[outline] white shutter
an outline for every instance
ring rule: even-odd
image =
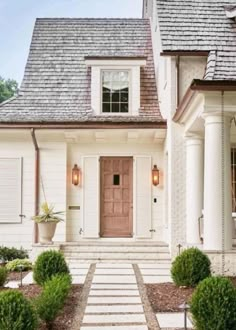
[[[22,208],[22,158],[0,158],[0,223],[21,223],[21,217],[19,216],[22,212],[21,208]]]
[[[136,176],[135,180],[136,198],[135,202],[136,216],[136,238],[151,238],[151,234],[150,229],[152,228],[151,211],[151,191],[152,187],[151,182],[151,157],[147,156],[137,156],[135,163],[135,172]]]
[[[83,236],[86,238],[95,238],[99,237],[99,201],[100,191],[99,193],[100,186],[99,177],[100,179],[99,172],[99,160],[98,156],[87,156],[83,158],[83,179],[82,183],[83,187],[83,201],[82,205],[83,223]]]

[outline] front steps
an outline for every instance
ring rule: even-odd
[[[83,242],[69,243],[62,244],[60,248],[64,255],[68,263],[72,265],[79,262],[94,263],[104,262],[105,263],[170,263],[171,260],[167,243],[161,242],[126,242],[122,241],[118,242],[92,241],[81,241]]]

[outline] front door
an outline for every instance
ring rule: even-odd
[[[133,229],[133,223],[132,219],[133,213],[133,157],[101,157],[100,161],[101,181],[101,194],[100,198],[101,204],[101,212],[100,235],[102,237],[132,237]]]

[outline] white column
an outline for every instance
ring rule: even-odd
[[[203,157],[203,138],[196,136],[192,137],[187,137],[186,146],[186,170],[187,174],[186,187],[186,226],[186,239],[188,244],[200,244],[199,230],[198,223],[198,218],[202,215],[203,205],[203,184],[204,174],[203,170],[204,166]]]
[[[224,247],[226,250],[232,248],[232,224],[231,191],[230,155],[230,117],[226,115],[222,116],[219,112],[219,114],[210,114],[205,117],[205,142],[204,189],[204,250],[222,250],[222,243],[224,240]]]

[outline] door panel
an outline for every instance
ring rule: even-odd
[[[100,161],[101,161],[101,214],[100,233],[102,237],[132,237],[133,229],[133,157],[101,157]]]

